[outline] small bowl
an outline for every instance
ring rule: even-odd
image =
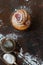
[[[1,47],[2,51],[6,52],[4,53],[9,53],[15,50],[16,46],[16,42],[12,39],[3,39],[2,42]]]

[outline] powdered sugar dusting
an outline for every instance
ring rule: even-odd
[[[39,58],[30,54],[28,53],[30,52],[26,52],[24,55],[22,51],[24,49],[22,49],[18,55],[19,58],[22,58],[23,62],[23,65],[43,65],[43,61],[40,59],[37,59]],[[41,60],[41,63],[40,61]]]

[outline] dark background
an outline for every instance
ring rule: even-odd
[[[1,24],[0,29],[0,33],[4,35],[11,34],[9,33],[14,33],[20,35],[21,35],[20,40],[18,37],[18,41],[19,39],[24,50],[24,52],[28,51],[30,53],[36,56],[36,55],[42,59],[43,61],[43,0],[29,0],[27,3],[26,0],[0,0],[0,26]],[[26,6],[29,10],[30,16],[31,14],[31,23],[32,23],[30,28],[25,31],[19,31],[14,29],[10,22],[10,17],[15,8],[17,8],[21,6]],[[0,65],[4,65],[6,64],[2,63],[1,59],[0,61]],[[0,53],[2,53],[1,50]]]

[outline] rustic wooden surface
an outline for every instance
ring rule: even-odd
[[[28,0],[28,2],[25,1],[27,0],[0,0],[0,21],[2,21],[2,23],[0,23],[2,26],[0,26],[0,33],[6,35],[12,33],[14,33],[22,36],[21,38],[20,36],[20,41],[22,41],[22,43],[21,44],[25,52],[28,51],[33,54],[36,55],[38,55],[42,60],[43,58],[43,0]],[[33,12],[30,12],[31,17],[31,21],[32,23],[30,28],[25,31],[19,31],[14,29],[10,22],[10,17],[11,13],[15,10],[13,9],[17,8],[21,6],[27,6],[30,10],[31,11]],[[5,65],[1,60],[0,61],[0,65]],[[2,53],[1,51],[0,53]]]

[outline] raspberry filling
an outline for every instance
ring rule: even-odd
[[[21,15],[17,13],[16,15],[15,13],[15,16],[18,22],[19,21],[21,20]]]

